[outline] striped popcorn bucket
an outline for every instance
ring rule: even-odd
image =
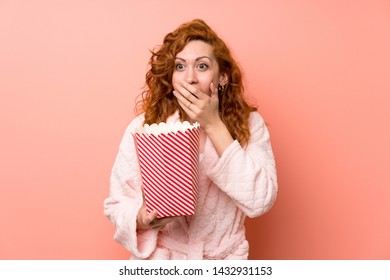
[[[170,125],[163,123],[150,125],[145,125],[135,131],[134,136],[140,168],[146,204],[148,212],[155,209],[158,213],[158,218],[176,216],[193,215],[195,211],[196,200],[198,195],[199,171],[199,146],[200,128],[198,123],[192,125],[188,122],[177,122]]]

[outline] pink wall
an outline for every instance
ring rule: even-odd
[[[124,129],[133,115],[134,100],[143,84],[150,49],[161,42],[164,35],[182,22],[198,17],[203,18],[225,38],[245,71],[248,93],[259,106],[259,110],[268,123],[277,163],[280,189],[278,199],[273,209],[265,216],[248,221],[248,235],[251,245],[251,259],[390,259],[390,183],[388,162],[390,158],[389,108],[390,100],[390,2],[385,0],[361,1],[285,1],[208,1],[102,1],[5,0],[0,2],[0,128],[1,134],[0,157],[0,259],[127,259],[129,254],[112,240],[113,228],[103,214],[102,202],[108,194],[110,170]]]

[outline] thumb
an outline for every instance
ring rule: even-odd
[[[149,213],[148,217],[149,223],[156,219],[158,214],[157,210],[153,210]]]

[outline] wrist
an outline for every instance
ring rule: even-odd
[[[217,131],[220,131],[227,127],[226,126],[220,118],[219,118],[214,121],[208,123],[202,127],[206,134],[210,137],[211,134],[217,133]]]
[[[214,123],[210,124],[203,128],[205,132],[211,141],[219,157],[221,157],[226,148],[234,141],[228,129],[221,119],[219,122]]]

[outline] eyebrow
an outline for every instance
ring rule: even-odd
[[[198,61],[204,58],[206,58],[210,60],[211,61],[212,61],[210,57],[206,56],[202,56],[197,58],[196,57],[195,61]],[[178,57],[174,58],[177,59],[184,61],[185,63],[186,61],[186,60],[182,58]]]

